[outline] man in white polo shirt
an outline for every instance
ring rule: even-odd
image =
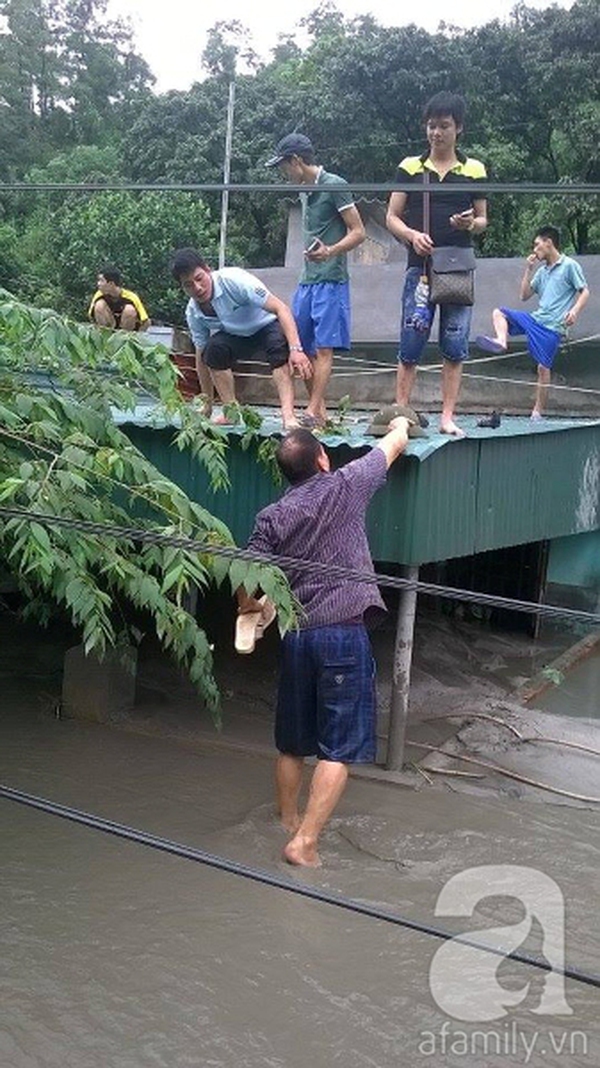
[[[308,379],[312,373],[312,363],[303,352],[294,318],[288,306],[268,290],[258,278],[241,268],[229,267],[214,271],[210,269],[201,253],[191,248],[177,250],[173,258],[172,273],[190,299],[186,308],[186,321],[195,346],[198,377],[210,413],[215,388],[223,405],[233,404],[236,400],[233,369],[237,361],[262,357],[269,363],[279,398],[284,429],[291,429],[298,425],[294,410],[293,375]],[[224,414],[214,420],[226,424],[231,420]]]

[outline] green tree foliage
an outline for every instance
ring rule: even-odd
[[[145,96],[153,79],[147,63],[134,51],[130,29],[122,20],[106,19],[107,0],[0,0],[0,13],[5,29],[0,36],[0,99],[5,105],[0,111],[0,178],[19,175],[25,165],[46,159],[53,148],[82,143],[106,143],[119,133],[130,107]]]
[[[347,19],[327,0],[306,17],[301,28],[310,38],[303,49],[288,37],[280,42],[270,62],[245,66],[243,56],[247,43],[241,27],[235,32],[218,22],[209,43],[208,77],[186,93],[168,93],[140,109],[126,151],[126,166],[135,180],[220,181],[222,173],[228,79],[237,68],[232,182],[268,182],[263,163],[280,137],[294,128],[309,134],[326,166],[358,181],[391,181],[402,156],[421,151],[424,142],[422,108],[428,97],[445,88],[465,95],[469,107],[463,147],[486,161],[492,178],[501,181],[598,181],[598,117],[600,10],[597,0],[578,0],[569,10],[553,7],[541,11],[519,4],[510,18],[467,31],[443,23],[434,34],[414,26],[386,27],[369,15]],[[483,255],[521,254],[541,211],[559,223],[579,253],[600,247],[597,203],[579,202],[570,197],[534,204],[518,196],[495,198],[491,206],[491,225],[482,242]],[[233,194],[230,199],[230,257],[258,267],[283,260],[288,205],[281,196]],[[220,201],[207,201],[216,220]]]
[[[218,230],[203,202],[191,193],[142,193],[103,191],[93,195],[77,194],[61,195],[62,204],[49,213],[38,209],[36,228],[25,237],[24,248],[31,272],[17,290],[35,300],[37,283],[45,287],[47,303],[74,318],[84,319],[94,289],[98,272],[104,264],[114,264],[121,270],[126,285],[139,293],[154,322],[182,323],[186,299],[170,274],[170,258],[177,247],[198,246],[213,256],[218,245]],[[28,237],[34,240],[33,246],[28,252]]]
[[[103,184],[120,179],[123,172],[120,142],[104,145],[79,145],[57,153],[43,166],[32,166],[25,176],[25,181],[34,184]],[[65,197],[60,192],[54,202],[59,204]],[[37,203],[48,203],[45,199],[41,201],[39,194]]]
[[[414,26],[388,27],[367,14],[347,19],[330,0],[325,0],[301,23],[302,46],[291,35],[281,39],[268,61],[258,61],[245,27],[237,22],[217,22],[209,32],[203,56],[204,77],[188,91],[151,95],[126,30],[120,24],[100,25],[103,1],[0,0],[0,10],[10,15],[11,34],[0,37],[0,96],[11,105],[0,109],[0,172],[35,177],[47,159],[49,143],[62,149],[44,168],[49,181],[84,175],[83,158],[69,152],[72,145],[92,138],[102,151],[115,150],[113,161],[89,161],[88,175],[137,183],[217,183],[222,181],[229,82],[235,75],[236,93],[231,180],[235,183],[267,183],[280,178],[263,167],[277,140],[293,128],[310,134],[322,163],[353,181],[391,182],[400,158],[424,147],[422,108],[429,96],[445,88],[464,94],[469,106],[462,147],[485,161],[494,181],[564,182],[565,194],[531,201],[520,195],[494,196],[490,204],[491,224],[480,243],[483,255],[520,255],[529,245],[532,228],[550,220],[559,224],[569,247],[580,253],[600,250],[598,198],[568,196],[569,183],[599,181],[600,69],[597,58],[600,23],[599,0],[576,0],[569,9],[553,6],[543,10],[519,4],[508,19],[468,30],[442,23],[434,34]],[[26,199],[12,195],[4,198],[4,218],[21,236],[24,286],[18,280],[18,292],[37,303],[42,292],[60,307],[81,314],[84,280],[106,242],[95,213],[89,208],[93,249],[79,226],[88,222],[82,200]],[[154,317],[176,318],[175,298],[157,261],[184,233],[214,261],[221,203],[219,194],[202,196],[202,221],[189,213],[189,227],[176,224],[162,242],[154,227],[132,223],[132,200],[120,193],[112,204],[116,251],[111,257],[126,270],[129,283],[148,297]],[[229,262],[258,267],[283,262],[290,197],[259,192],[230,195],[227,257]],[[81,61],[85,45],[88,60],[96,46],[115,63],[114,92],[107,90],[111,69]],[[56,281],[47,258],[39,274],[34,267],[47,249],[58,256],[60,270]],[[164,218],[181,215],[176,198],[164,192]],[[66,42],[58,55],[55,40]],[[138,245],[151,239],[154,249]],[[47,37],[50,25],[59,37]]]
[[[5,194],[4,210],[15,229],[15,252],[7,260],[3,254],[3,241],[0,237],[0,284],[12,292],[41,306],[52,306],[59,310],[70,310],[74,316],[83,315],[83,306],[77,304],[78,297],[72,296],[69,279],[64,286],[53,253],[54,225],[54,213],[68,212],[69,196],[61,192],[24,192],[20,191]],[[25,184],[103,184],[120,180],[121,164],[119,145],[79,145],[55,155],[45,166],[33,166],[25,176]],[[81,203],[80,195],[72,197],[73,204]],[[94,280],[89,278],[86,294]]]
[[[105,331],[69,323],[52,313],[21,305],[4,291],[0,292],[0,504],[73,522],[71,527],[18,517],[0,519],[0,549],[3,561],[22,591],[29,615],[44,623],[57,608],[66,612],[81,633],[85,650],[102,656],[107,649],[131,640],[135,622],[153,626],[163,646],[186,671],[213,712],[218,708],[218,693],[212,671],[212,653],[203,629],[185,607],[190,589],[228,581],[233,589],[243,584],[250,594],[259,586],[276,602],[284,629],[294,622],[294,607],[288,585],[279,569],[161,543],[148,543],[130,534],[117,537],[76,529],[81,522],[196,539],[215,547],[233,545],[228,528],[156,470],[114,423],[110,408],[133,409],[139,388],[156,397],[156,416],[179,422],[180,430],[174,434],[174,447],[189,449],[207,469],[214,487],[227,485],[226,440],[201,414],[181,401],[175,387],[175,373],[167,352],[137,335]]]
[[[257,56],[251,45],[249,32],[239,20],[219,21],[208,31],[207,42],[202,54],[202,66],[210,75],[223,79],[228,83],[235,78],[240,64],[249,69],[256,69],[259,65]]]
[[[0,223],[0,287],[5,287],[11,284],[15,276],[19,272],[20,266],[19,247],[18,236],[14,227],[9,224]]]
[[[173,182],[217,183],[222,182],[228,99],[228,81],[220,75],[197,84],[187,93],[171,92],[155,98],[139,111],[125,150],[125,169],[133,181],[158,183]],[[263,194],[252,195],[231,193],[228,237],[228,262],[237,264],[259,266],[273,261],[282,256],[285,242],[285,221],[288,215],[282,200]],[[271,86],[266,90],[259,75],[239,75],[236,80],[235,122],[231,179],[236,182],[264,182],[269,179],[263,163],[272,149],[273,127],[263,95],[272,92]],[[221,199],[218,194],[202,196],[216,226],[220,217]]]
[[[487,145],[492,176],[499,180],[578,182],[599,182],[598,141],[600,75],[597,44],[600,34],[600,8],[595,0],[581,0],[569,10],[553,7],[542,11],[519,4],[507,23],[494,22],[461,35],[460,42],[468,69],[465,91],[472,101],[470,127],[480,147]],[[521,250],[535,227],[550,219],[559,225],[577,253],[598,249],[598,201],[564,197],[543,198],[532,204],[520,196],[506,220],[502,201],[499,213],[494,199],[493,229],[486,235],[485,248],[492,254],[505,254]]]

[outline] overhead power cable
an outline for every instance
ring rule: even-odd
[[[564,619],[577,624],[600,625],[600,615],[555,605],[536,603],[469,590],[445,586],[373,572],[356,571],[333,564],[272,554],[260,554],[234,546],[216,545],[212,542],[137,528],[95,522],[16,508],[0,507],[0,518],[34,521],[50,528],[57,526],[80,531],[87,534],[179,548],[191,552],[275,566],[283,570],[321,574],[328,579],[334,578],[359,583],[375,585],[398,590],[410,590],[423,594],[550,618]]]
[[[47,192],[94,193],[111,191],[126,192],[168,192],[221,193],[225,192],[244,193],[307,193],[306,184],[282,183],[186,183],[178,182],[156,183],[119,183],[115,182],[99,183],[20,183],[0,182],[0,192],[31,193]],[[515,182],[501,183],[482,180],[477,182],[477,192],[488,195],[500,193],[527,195],[534,197],[555,193],[563,196],[600,195],[600,183],[573,183],[565,184],[553,182],[531,183]],[[420,188],[418,183],[343,182],[342,188],[347,189],[349,184],[354,193],[375,192],[387,195],[393,192],[413,193]],[[473,193],[473,183],[457,182],[452,185],[453,193]],[[432,195],[446,195],[444,183],[429,186]],[[331,183],[327,188],[335,191],[335,183]]]

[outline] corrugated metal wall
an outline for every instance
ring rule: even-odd
[[[549,539],[600,528],[600,424],[547,432],[466,440],[438,450],[423,462],[407,456],[393,466],[386,487],[376,494],[369,513],[369,533],[373,555],[376,560],[404,564],[418,564],[468,555],[496,548]],[[130,438],[158,468],[227,524],[239,544],[246,542],[256,512],[283,492],[273,485],[253,451],[242,452],[237,438],[231,438],[230,467],[232,490],[213,494],[202,467],[186,453],[181,453],[171,446],[171,431],[132,426],[125,427]],[[345,463],[359,454],[343,443],[331,453],[335,464]]]

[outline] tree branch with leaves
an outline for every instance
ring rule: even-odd
[[[0,518],[0,545],[4,564],[24,597],[26,614],[45,624],[57,610],[65,610],[81,634],[85,651],[102,657],[108,649],[132,642],[135,615],[141,613],[152,622],[162,646],[187,673],[213,713],[217,714],[219,695],[213,672],[212,652],[204,630],[187,608],[190,591],[228,583],[233,590],[242,585],[250,595],[260,587],[277,605],[282,630],[294,625],[297,610],[285,578],[280,569],[240,558],[212,554],[210,548],[235,548],[228,528],[157,469],[115,424],[114,410],[134,410],[141,391],[153,398],[155,418],[174,424],[174,447],[189,450],[207,470],[212,488],[228,487],[226,435],[207,421],[200,408],[184,403],[176,388],[177,374],[166,349],[141,336],[119,331],[112,332],[69,322],[50,311],[35,309],[14,300],[6,291],[0,291],[0,505],[31,514]],[[178,539],[192,539],[206,547],[201,553],[176,543]],[[135,536],[135,530],[161,535],[155,542]],[[102,533],[101,527],[125,531],[121,537]]]

